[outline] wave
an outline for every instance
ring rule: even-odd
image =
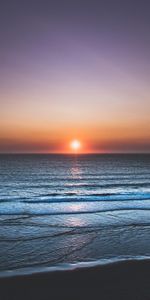
[[[113,175],[115,176],[109,175],[101,175],[93,174],[89,175],[89,173],[86,177],[85,173],[82,177],[80,175],[75,178],[76,177],[68,176],[70,177],[64,175],[57,177],[58,176],[53,177],[49,176],[50,177],[44,177],[36,178],[36,176],[32,178],[32,182],[40,183],[45,182],[53,181],[54,182],[68,182],[73,181],[71,182],[84,181],[112,181],[121,180],[128,181],[132,179],[133,181],[146,180],[144,181],[150,180],[150,176],[148,173],[145,177],[145,174],[136,174],[135,178],[134,175],[135,174],[130,175],[126,174],[127,175]],[[24,179],[21,180],[20,178],[19,183],[21,184],[25,184],[26,186],[26,182],[28,185],[29,180],[24,178]],[[6,185],[10,186],[9,184]]]
[[[64,199],[50,200],[46,199],[48,200],[24,200],[20,202],[24,203],[32,204],[41,203],[39,204],[46,203],[71,203],[69,202],[73,203],[88,202],[101,202],[105,201],[104,202],[108,201],[110,202],[127,201],[149,201],[150,199],[150,197],[146,198],[140,198],[136,199],[136,198],[114,199],[107,200],[101,199],[86,199],[88,198],[84,199],[80,198],[76,199]]]
[[[141,207],[137,208],[133,207],[128,207],[130,208],[118,208],[110,209],[112,208],[98,210],[80,211],[59,211],[61,212],[53,211],[54,212],[48,211],[46,210],[42,212],[34,211],[28,211],[24,212],[24,211],[19,212],[15,211],[7,212],[0,212],[0,215],[4,216],[17,215],[23,215],[40,216],[47,216],[45,215],[54,216],[72,215],[91,214],[97,214],[111,212],[117,212],[122,211],[126,212],[133,211],[150,211],[150,208]]]
[[[104,184],[94,183],[83,183],[77,182],[79,183],[69,183],[64,185],[63,187],[72,187],[89,188],[110,188],[121,187],[119,188],[128,187],[134,187],[132,188],[141,187],[150,187],[150,182],[135,183],[131,182],[127,183],[108,183]],[[60,184],[55,184],[52,182],[53,183],[39,184],[35,185],[31,184],[30,185],[20,184],[16,186],[16,184],[15,183],[15,187],[17,190],[21,188],[27,188],[27,187],[31,189],[32,188],[40,189],[43,188],[60,188]],[[7,185],[3,185],[3,187],[7,188],[14,187],[14,185],[12,184],[8,185],[7,183]],[[77,180],[80,181],[80,179]]]
[[[81,187],[98,188],[96,187],[101,188],[106,188],[121,187],[119,188],[126,187],[148,187],[146,186],[150,187],[150,182],[147,182],[143,183],[120,183],[108,184],[110,183],[106,184],[91,184],[87,183],[81,184],[83,183],[79,184],[81,183],[75,184],[73,184],[74,188],[76,185],[77,187]],[[68,187],[71,185],[67,184],[64,186]]]
[[[142,261],[149,262],[150,260],[150,256],[148,255],[134,256],[130,256],[126,255],[122,256],[121,255],[119,256],[115,256],[111,257],[103,258],[96,260],[86,262],[84,261],[72,263],[60,263],[54,266],[40,266],[36,267],[34,266],[21,268],[17,269],[5,270],[0,272],[0,278],[13,277],[28,275],[39,274],[53,272],[59,272],[72,271],[82,269],[86,269],[103,266],[121,264],[121,263],[134,262]]]
[[[12,201],[18,203],[27,203],[31,204],[42,203],[70,203],[91,202],[100,202],[104,201],[104,202],[131,201],[146,201],[150,200],[150,193],[99,193],[95,193],[81,194],[77,192],[61,193],[55,192],[57,193],[49,193],[33,196],[31,198],[27,197],[23,197],[17,196],[19,197],[13,197],[13,196],[8,198],[0,199],[0,203],[12,203]]]

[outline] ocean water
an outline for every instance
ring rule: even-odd
[[[87,263],[118,261],[123,259],[150,258],[150,155],[125,155],[117,154],[115,155],[0,155],[0,275],[14,273],[20,270],[23,272],[41,270],[75,264],[81,265]]]

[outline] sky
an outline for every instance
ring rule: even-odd
[[[46,153],[56,152],[61,153],[72,151],[69,147],[71,140],[78,139],[82,145],[81,153],[93,152],[103,153],[126,152],[150,152],[150,0],[140,0],[121,1],[112,0],[79,0],[73,1],[57,0],[53,1],[49,0],[6,0],[1,2],[0,15],[0,153],[7,153]]]

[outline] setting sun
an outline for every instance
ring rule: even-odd
[[[81,144],[79,140],[73,140],[70,144],[70,146],[72,150],[77,151],[81,148]]]

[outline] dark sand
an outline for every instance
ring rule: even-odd
[[[0,300],[19,300],[30,299],[34,300],[61,299],[67,300],[82,299],[107,299],[112,300],[112,299],[150,300],[150,260],[146,260],[144,261],[134,261],[117,263],[105,266],[78,269],[71,271],[61,271],[38,274],[0,279]]]

